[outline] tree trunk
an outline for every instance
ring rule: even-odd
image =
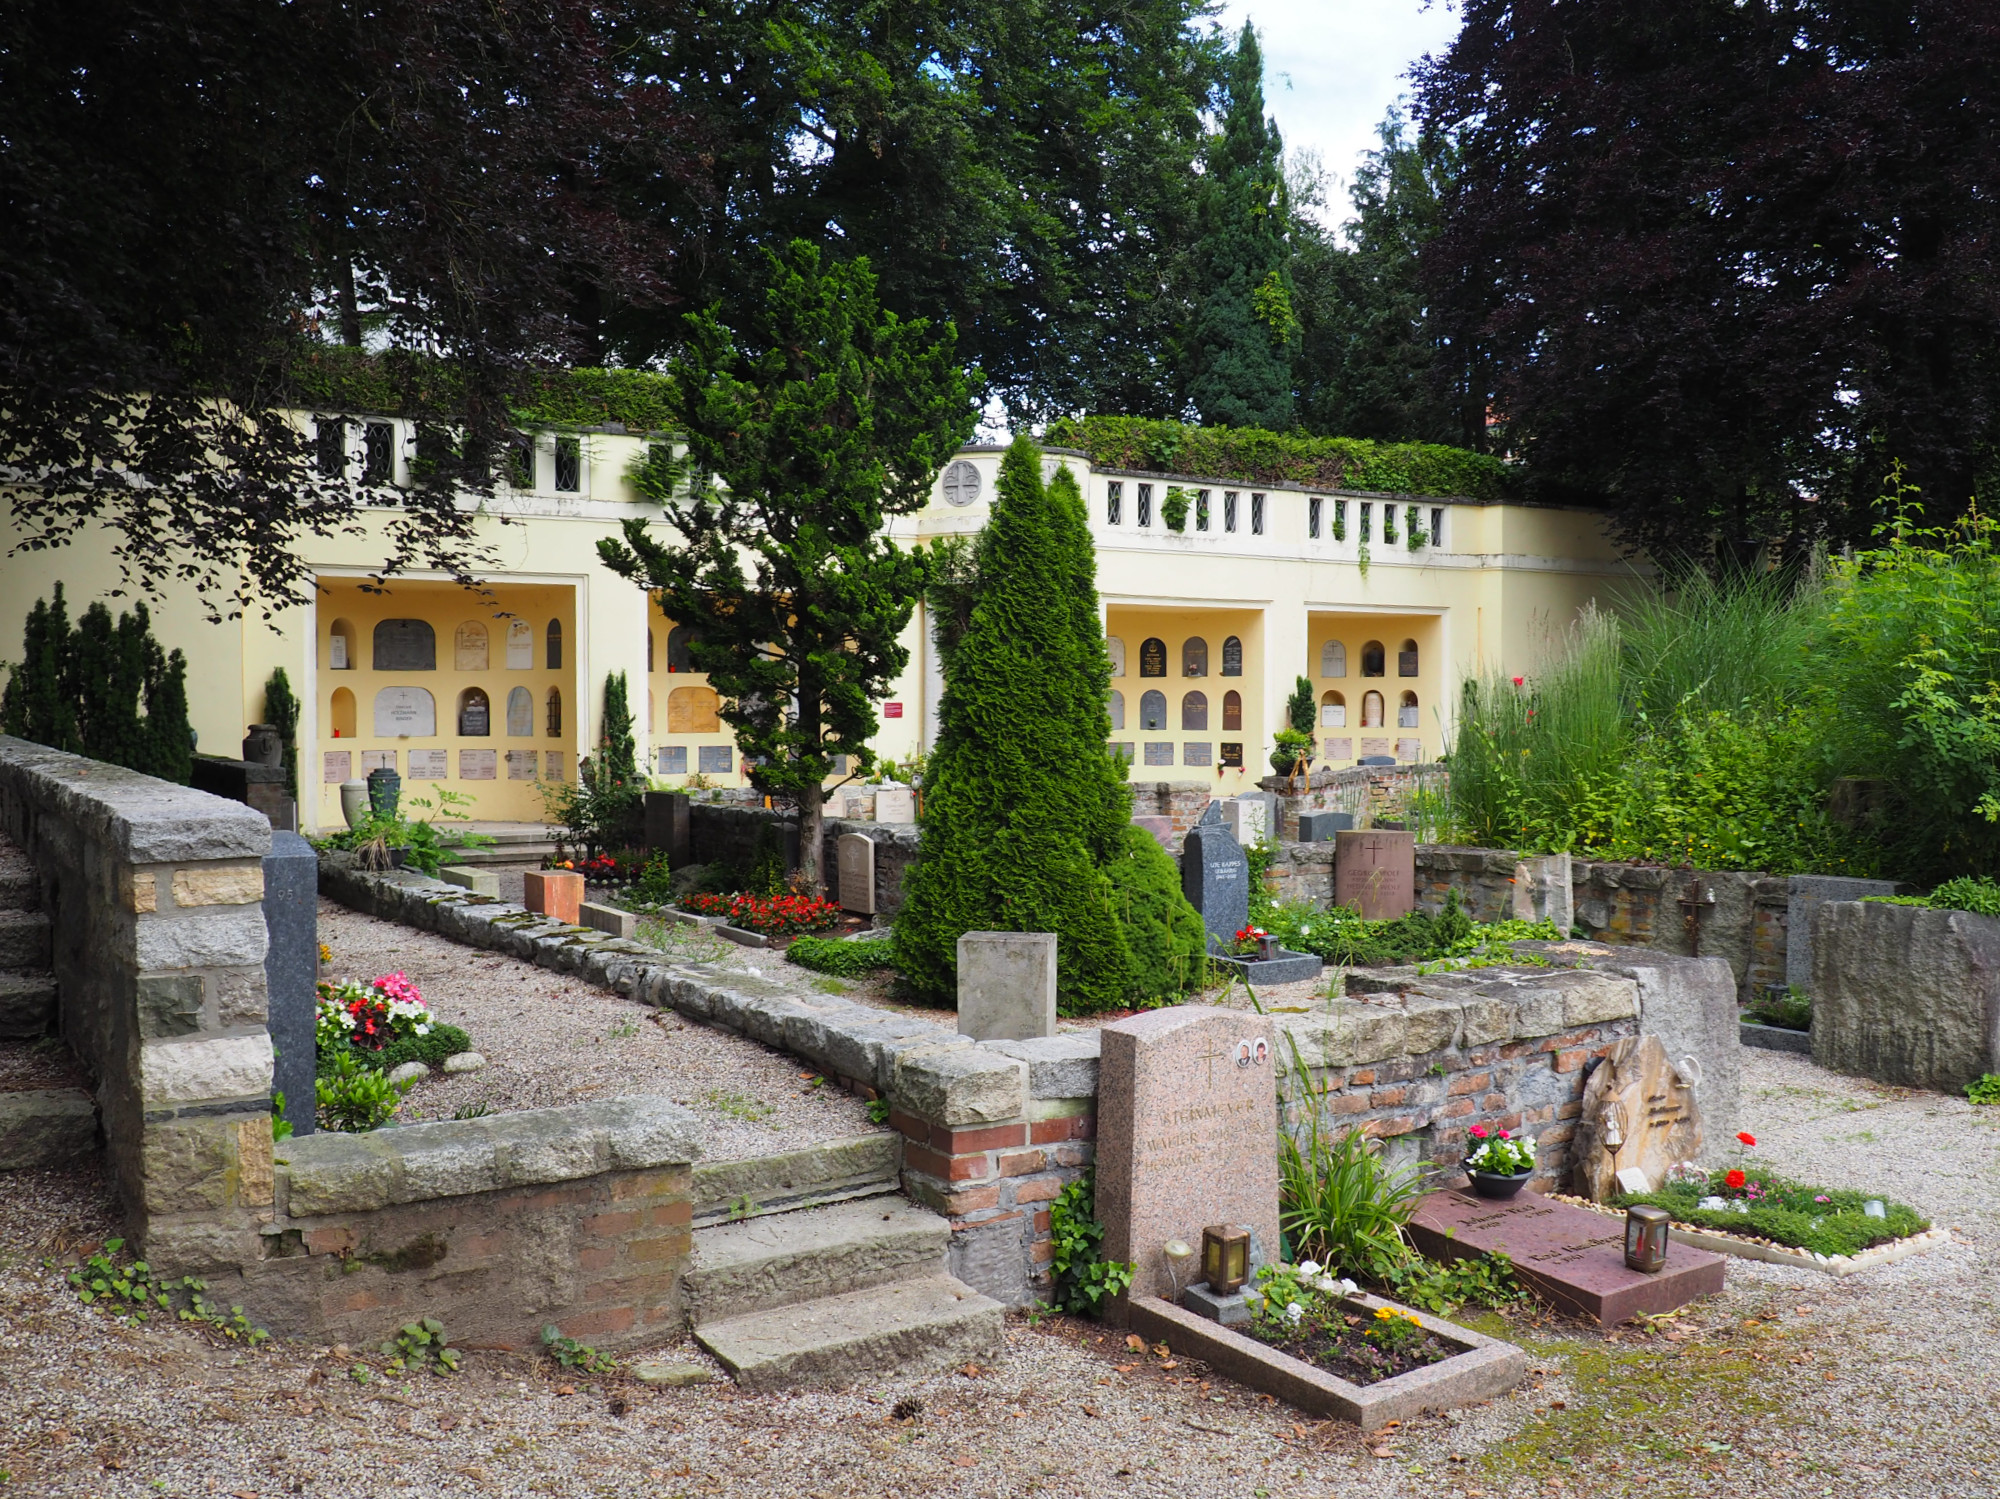
[[[798,795],[799,819],[799,874],[804,893],[816,898],[823,898],[825,891],[824,873],[821,861],[824,813],[824,787],[819,782],[800,788]]]

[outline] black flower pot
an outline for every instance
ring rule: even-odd
[[[1475,1193],[1481,1198],[1491,1200],[1508,1200],[1517,1195],[1534,1174],[1532,1170],[1510,1175],[1506,1175],[1470,1169],[1469,1174]]]

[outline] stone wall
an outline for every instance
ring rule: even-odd
[[[1820,1066],[1894,1085],[1956,1092],[1987,1071],[2000,1071],[2000,920],[1970,913],[1868,902],[1819,903],[1812,915],[1813,989],[1812,1054]]]
[[[789,869],[798,862],[798,823],[795,815],[759,807],[743,807],[695,802],[689,808],[694,863],[723,862],[746,868],[755,863],[764,828],[777,827]],[[830,818],[822,822],[822,872],[829,900],[840,901],[837,843],[842,834],[858,833],[875,843],[875,911],[891,917],[901,907],[903,876],[918,858],[919,843],[916,825]]]
[[[1171,824],[1170,851],[1178,856],[1186,832],[1195,825],[1210,801],[1214,799],[1214,788],[1206,782],[1135,781],[1130,783],[1134,817],[1165,817]]]
[[[269,820],[246,805],[0,735],[0,824],[35,867],[53,923],[60,1033],[92,1074],[109,1164],[130,1235],[164,1268],[194,1268],[255,1258],[259,1217],[269,1214],[274,1186],[270,1112],[274,1053],[267,1031],[262,859],[272,841]]]
[[[1423,764],[1371,767],[1323,768],[1312,772],[1304,782],[1274,775],[1260,782],[1261,789],[1278,795],[1281,827],[1272,831],[1277,838],[1296,838],[1300,812],[1334,811],[1352,814],[1356,829],[1404,818],[1412,793],[1421,790],[1442,793],[1447,786],[1446,773],[1441,764]]]

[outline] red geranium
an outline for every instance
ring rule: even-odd
[[[1733,1190],[1741,1190],[1746,1186],[1747,1177],[1741,1169],[1732,1169],[1726,1173],[1724,1180],[1727,1187]]]
[[[769,935],[781,936],[821,930],[831,927],[839,920],[840,908],[831,902],[795,895],[764,897],[743,893],[730,896],[697,892],[681,901],[682,908],[701,914],[720,916],[732,926]]]
[[[1747,1132],[1738,1132],[1736,1137],[1745,1147],[1754,1147],[1757,1143],[1755,1137],[1751,1134]]]

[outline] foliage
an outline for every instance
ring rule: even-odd
[[[452,825],[469,820],[465,809],[475,798],[433,783],[431,797],[403,796],[396,814],[385,818],[369,809],[354,826],[313,841],[316,849],[354,849],[364,867],[383,867],[388,849],[404,849],[407,864],[434,878],[445,861],[459,851],[493,846],[494,838]],[[418,809],[430,815],[412,821],[402,813],[403,807]]]
[[[364,1062],[351,1047],[334,1051],[316,1079],[317,1122],[321,1129],[340,1132],[369,1132],[387,1123],[394,1115],[409,1084],[392,1084],[385,1072]]]
[[[1304,676],[1297,676],[1293,690],[1286,700],[1285,709],[1287,724],[1291,729],[1311,735],[1317,725],[1316,694],[1312,680]]]
[[[292,690],[287,673],[282,666],[274,669],[265,686],[265,720],[276,728],[282,743],[282,763],[285,770],[288,794],[296,799],[298,795],[297,776],[298,757],[296,740],[301,708],[300,702]]]
[[[605,565],[659,594],[666,614],[697,629],[690,656],[718,693],[755,785],[799,804],[802,877],[818,894],[823,792],[838,755],[871,765],[875,706],[908,663],[901,638],[922,585],[923,564],[886,535],[886,520],[922,508],[939,468],[972,431],[976,418],[968,381],[954,363],[955,333],[883,310],[868,261],[832,262],[801,240],[781,255],[766,254],[769,286],[730,328],[713,309],[689,319],[687,348],[675,366],[674,416],[689,445],[679,458],[660,444],[633,476],[640,491],[661,504],[670,529],[656,531],[640,518],[625,522],[622,540],[599,543]]]
[[[1097,1258],[1104,1230],[1094,1215],[1094,1173],[1088,1170],[1066,1186],[1050,1206],[1050,1226],[1053,1254],[1051,1266],[1055,1304],[1060,1310],[1079,1315],[1097,1315],[1106,1299],[1122,1293],[1130,1286],[1136,1266]]]
[[[1390,1266],[1382,1281],[1392,1296],[1440,1315],[1450,1315],[1463,1305],[1498,1307],[1526,1299],[1526,1290],[1514,1276],[1511,1261],[1503,1252],[1448,1261],[1437,1261],[1413,1254],[1400,1264]]]
[[[894,969],[895,965],[891,944],[885,941],[850,941],[802,936],[789,943],[785,953],[787,961],[812,970],[837,977],[856,978],[874,972]]]
[[[369,982],[317,983],[316,1044],[321,1051],[347,1048],[375,1052],[394,1042],[429,1035],[435,1020],[415,985],[400,970]]]
[[[1253,904],[1253,919],[1288,950],[1313,953],[1338,966],[1367,966],[1435,962],[1442,967],[1487,967],[1495,963],[1535,963],[1533,956],[1511,952],[1511,943],[1534,940],[1553,941],[1567,936],[1549,923],[1511,919],[1495,923],[1476,923],[1461,908],[1455,891],[1448,891],[1443,909],[1435,915],[1418,912],[1391,920],[1366,921],[1351,907],[1320,908],[1309,901],[1279,902],[1268,899]]]
[[[185,656],[178,650],[166,655],[151,634],[149,613],[143,602],[114,620],[103,602],[93,602],[74,628],[69,625],[62,583],[57,582],[52,603],[38,599],[26,618],[21,662],[11,672],[0,698],[0,731],[50,747],[133,769],[184,785],[191,778],[194,735],[188,721]]]
[[[1093,415],[1052,419],[1043,432],[1046,444],[1081,449],[1096,466],[1187,474],[1251,484],[1268,482],[1331,491],[1345,489],[1433,496],[1502,499],[1511,495],[1516,479],[1500,459],[1461,449],[1420,442],[1396,443],[1134,417]]]
[[[1745,1019],[1783,1029],[1806,1031],[1811,1030],[1812,1000],[1809,994],[1794,986],[1783,989],[1767,989],[1754,996],[1745,1009]]]
[[[642,827],[645,783],[639,779],[623,780],[587,761],[580,762],[577,781],[541,782],[536,785],[548,816],[562,827],[564,838],[584,849],[586,859],[598,856],[600,852],[621,850],[636,842]]]
[[[1929,1229],[1931,1223],[1905,1204],[1885,1200],[1885,1218],[1867,1216],[1863,1206],[1872,1194],[1803,1185],[1759,1167],[1743,1166],[1669,1182],[1652,1193],[1620,1195],[1614,1202],[1619,1208],[1642,1202],[1668,1210],[1676,1221],[1694,1226],[1755,1235],[1789,1246],[1828,1256],[1853,1254],[1877,1244],[1911,1236]]]
[[[393,1339],[383,1341],[379,1351],[388,1358],[387,1372],[402,1373],[407,1370],[426,1369],[440,1375],[459,1372],[462,1360],[460,1351],[449,1346],[443,1325],[435,1318],[426,1317],[403,1325]]]
[[[631,899],[638,903],[659,906],[669,904],[673,900],[672,874],[668,853],[662,849],[647,855],[630,892]]]
[[[611,784],[643,788],[644,780],[638,772],[633,734],[633,718],[629,705],[626,674],[622,671],[606,674],[598,750],[593,765],[594,773]]]
[[[1290,358],[1297,337],[1286,234],[1289,218],[1278,131],[1264,113],[1262,54],[1252,25],[1246,21],[1223,76],[1222,130],[1209,141],[1196,199],[1199,230],[1189,253],[1191,309],[1184,335],[1186,396],[1205,421],[1283,429],[1292,426]]]
[[[1166,489],[1161,508],[1161,518],[1166,527],[1173,532],[1181,533],[1185,532],[1190,506],[1190,491],[1181,485],[1170,485]]]
[[[2000,884],[1985,876],[1963,876],[1945,882],[1931,892],[1927,902],[1933,909],[1954,909],[2000,918]]]
[[[552,1359],[562,1367],[590,1374],[610,1374],[618,1368],[617,1360],[560,1333],[556,1326],[549,1324],[542,1329],[542,1342]]]
[[[2000,1104],[2000,1075],[1986,1073],[1966,1085],[1964,1092],[1969,1101],[1976,1105],[1987,1105]]]
[[[729,895],[693,891],[678,902],[683,909],[700,914],[723,917],[729,925],[774,937],[823,930],[837,923],[841,909],[831,902],[807,896],[787,895],[766,897],[748,893]]]
[[[868,1101],[866,1108],[866,1114],[871,1123],[879,1125],[887,1123],[892,1109],[888,1099],[879,1097]]]
[[[1110,887],[1110,911],[1125,936],[1132,958],[1132,1001],[1139,1007],[1153,1007],[1199,991],[1208,983],[1207,936],[1201,917],[1184,896],[1179,867],[1150,833],[1128,824],[1120,850],[1103,868]]]
[[[1472,1125],[1468,1133],[1476,1143],[1465,1158],[1464,1164],[1467,1170],[1505,1176],[1512,1176],[1530,1172],[1536,1168],[1538,1157],[1532,1141],[1514,1139],[1510,1131],[1501,1129],[1489,1134],[1484,1125]]]
[[[1288,726],[1275,731],[1273,749],[1269,758],[1273,769],[1282,775],[1302,774],[1302,767],[1308,766],[1315,747],[1315,737],[1308,731],[1302,731]]]
[[[1095,590],[1095,553],[1077,484],[1066,465],[1044,484],[1040,450],[1024,436],[1008,448],[978,558],[976,593],[962,634],[943,656],[945,679],[921,816],[922,860],[908,872],[894,937],[899,968],[916,991],[942,996],[955,993],[956,943],[965,931],[1032,931],[1057,933],[1061,1007],[1070,1015],[1120,1007],[1138,991],[1157,992],[1165,976],[1137,974],[1106,867],[1136,847],[1127,840],[1131,804],[1123,764],[1108,753],[1110,680]]]
[[[126,1241],[114,1237],[89,1254],[65,1277],[83,1304],[102,1304],[121,1319],[141,1323],[160,1313],[171,1314],[183,1322],[204,1324],[221,1335],[254,1347],[268,1340],[270,1333],[249,1323],[240,1304],[224,1314],[203,1299],[208,1283],[195,1277],[170,1278],[158,1275],[146,1261],[135,1260],[121,1266],[117,1261]]]

